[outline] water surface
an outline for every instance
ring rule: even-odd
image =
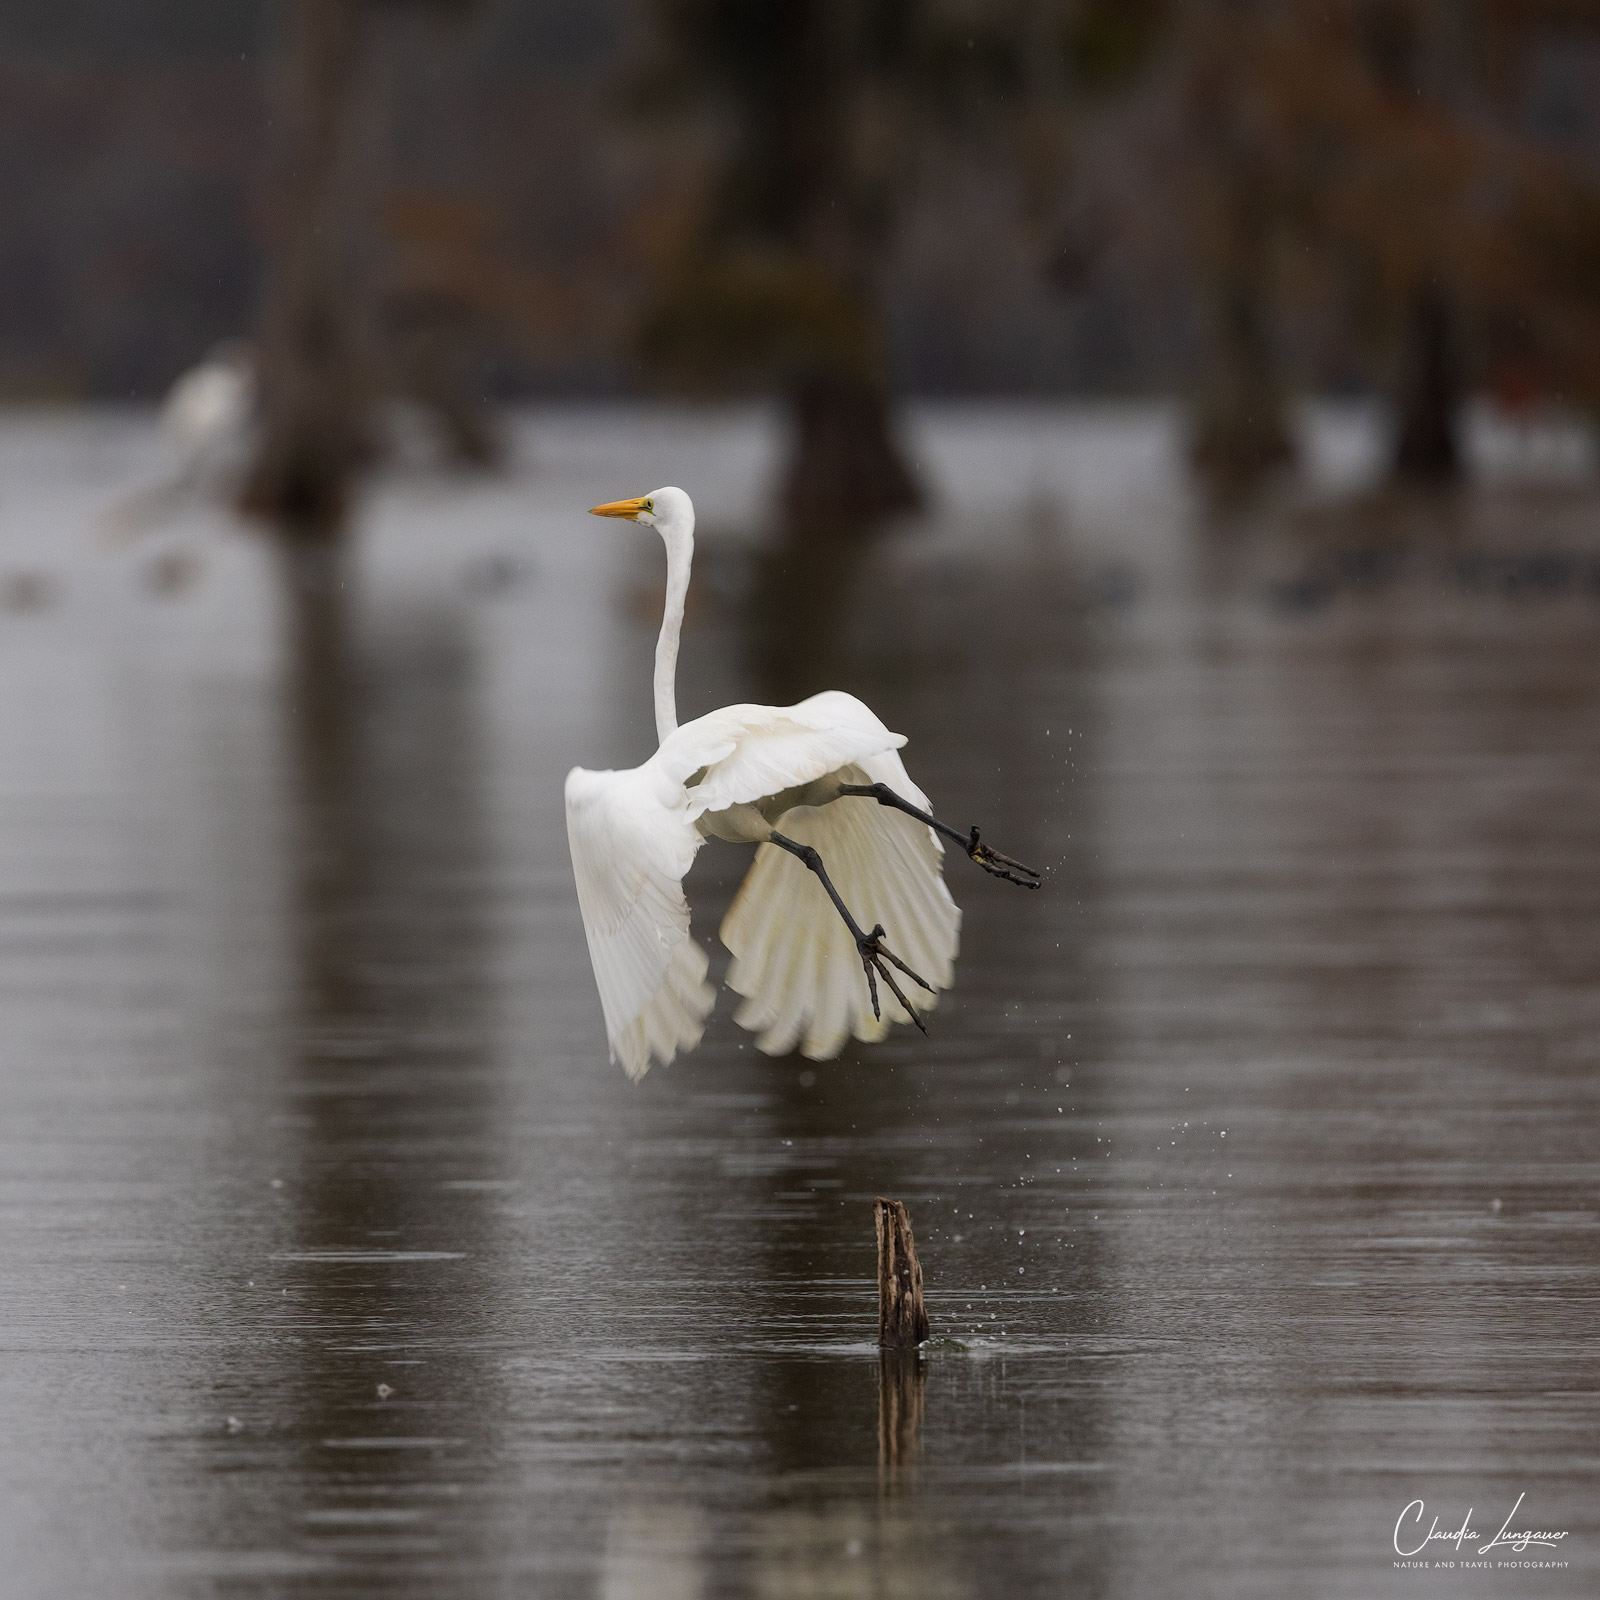
[[[143,419],[15,420],[0,430],[0,1095],[0,1528],[6,1596],[372,1595],[737,1596],[1588,1595],[1600,1587],[1597,1082],[1600,1012],[1600,539],[1585,495],[1489,487],[1452,504],[1311,501],[1213,519],[1183,490],[1164,413],[946,410],[919,418],[919,456],[942,473],[944,517],[832,572],[756,541],[769,444],[759,417],[586,411],[531,418],[522,471],[492,485],[395,482],[375,500],[351,586],[295,660],[271,562],[249,538],[202,511],[142,543],[107,546],[95,518],[160,455]],[[759,1056],[723,1003],[700,1050],[635,1087],[609,1064],[568,866],[559,785],[568,766],[633,763],[650,750],[649,663],[662,574],[648,539],[581,509],[668,480],[697,494],[705,535],[679,693],[685,717],[724,702],[848,687],[908,736],[907,765],[946,815],[1050,873],[1036,896],[949,864],[965,917],[958,981],[923,1040],[913,1034],[821,1064]],[[1408,1501],[1492,1535],[1520,1494],[1528,1524],[1567,1532],[1552,1570],[1398,1571],[1393,1531]],[[916,1364],[881,1367],[874,1343],[872,1196],[910,1205],[937,1336]],[[697,933],[709,945],[744,858],[713,843],[689,879]]]

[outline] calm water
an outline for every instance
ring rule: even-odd
[[[946,486],[944,520],[832,575],[749,542],[768,446],[758,418],[593,412],[533,419],[522,472],[492,486],[395,483],[374,504],[347,604],[326,606],[297,664],[262,550],[201,512],[142,544],[108,546],[96,517],[159,466],[159,445],[141,419],[15,420],[0,429],[0,1204],[0,1593],[9,1596],[527,1595],[625,1600],[760,1597],[1587,1595],[1600,1590],[1600,1075],[1600,534],[1583,495],[1496,487],[1451,506],[1302,504],[1212,525],[1184,497],[1160,413],[944,412],[919,424]],[[567,862],[561,776],[647,754],[658,550],[582,508],[666,481],[697,494],[705,532],[680,696],[686,716],[726,701],[852,688],[909,738],[908,765],[945,814],[1051,874],[1030,897],[951,862],[965,951],[931,1032],[818,1065],[757,1055],[725,1003],[699,1052],[633,1086],[609,1065]],[[918,1365],[879,1369],[870,1198],[881,1192],[911,1206],[937,1335]],[[1521,1494],[1519,1525],[1566,1531],[1552,1570],[1397,1571],[1395,1522],[1410,1501],[1489,1540]],[[744,857],[711,844],[689,880],[698,931],[709,944]],[[1328,482],[1361,456],[1359,428],[1319,434]]]

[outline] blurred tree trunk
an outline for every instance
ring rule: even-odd
[[[1265,243],[1248,224],[1240,232],[1228,260],[1213,264],[1201,291],[1206,299],[1201,385],[1196,397],[1191,456],[1197,467],[1213,479],[1226,484],[1246,483],[1291,460],[1294,453],[1285,422],[1285,396],[1269,320],[1272,299],[1265,263]]]
[[[846,373],[824,373],[796,382],[789,391],[794,441],[782,492],[782,505],[790,522],[804,528],[835,520],[854,529],[921,505],[921,495],[893,437],[889,388]]]
[[[272,256],[260,351],[259,439],[241,496],[243,509],[266,518],[290,541],[319,543],[339,536],[348,515],[352,479],[370,448],[371,388],[352,235],[351,149],[359,102],[358,88],[370,21],[368,0],[293,0],[290,8],[284,161],[274,194]]]
[[[395,393],[411,400],[431,417],[450,462],[465,467],[492,468],[501,462],[504,452],[503,440],[492,414],[463,377],[462,356],[466,341],[462,308],[439,296],[411,295],[388,307],[388,380]]]
[[[880,286],[884,257],[909,177],[906,155],[914,135],[910,92],[926,5],[910,0],[656,0],[664,58],[652,64],[652,78],[684,85],[686,98],[707,108],[724,142],[702,214],[688,233],[686,261],[646,320],[645,346],[667,365],[716,381],[758,375],[775,384],[790,413],[791,445],[779,495],[791,526],[859,533],[886,516],[919,506],[922,496],[896,441],[889,333]]]
[[[731,222],[777,238],[829,284],[847,311],[829,330],[831,337],[807,339],[785,385],[793,432],[781,503],[791,523],[802,528],[828,522],[853,532],[921,504],[921,495],[893,437],[890,338],[878,279],[895,212],[894,182],[884,170],[862,157],[870,105],[885,115],[887,80],[903,66],[895,54],[906,49],[909,8],[862,0],[788,0],[777,36],[783,48],[763,59],[771,74],[750,102],[744,156],[722,199]]]
[[[1446,293],[1435,284],[1418,289],[1409,308],[1405,367],[1399,389],[1399,431],[1394,464],[1396,475],[1416,481],[1443,483],[1459,478],[1461,465],[1456,428],[1463,395],[1463,382],[1455,319]]]
[[[1285,395],[1273,325],[1277,305],[1273,250],[1282,210],[1270,120],[1261,101],[1267,19],[1251,0],[1190,0],[1181,20],[1183,48],[1188,58],[1187,119],[1198,174],[1188,198],[1202,308],[1202,355],[1191,448],[1192,461],[1211,478],[1229,487],[1247,484],[1293,457],[1285,416]]]

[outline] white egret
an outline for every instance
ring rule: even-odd
[[[180,375],[169,390],[161,409],[162,426],[173,443],[198,470],[219,454],[236,454],[242,437],[251,429],[256,407],[257,374],[255,352],[245,340],[228,340],[216,345],[202,362]]]
[[[161,426],[176,458],[176,469],[163,481],[134,491],[116,504],[108,514],[112,532],[124,538],[146,533],[192,506],[210,502],[230,505],[255,435],[258,383],[255,353],[247,342],[230,339],[216,346],[203,361],[176,378],[161,407]]]
[[[876,982],[881,977],[915,1025],[924,1025],[893,974],[897,970],[925,991],[924,1011],[951,982],[961,916],[942,878],[943,834],[991,874],[1036,889],[1039,874],[933,817],[897,754],[905,741],[851,694],[828,690],[793,706],[733,705],[678,726],[675,698],[676,663],[693,553],[694,510],[687,493],[668,486],[645,496],[596,506],[591,514],[652,525],[665,542],[668,571],[664,616],[655,652],[654,688],[658,751],[639,767],[622,771],[571,770],[565,788],[569,840],[580,904],[613,1058],[635,1079],[698,1043],[715,998],[705,953],[692,938],[681,881],[706,837],[757,845],[756,858],[719,932],[733,959],[727,983],[745,999],[735,1018],[769,1055],[798,1049],[813,1059],[831,1059],[851,1036],[873,1042],[889,1032]],[[852,915],[852,905],[876,921],[869,931]]]

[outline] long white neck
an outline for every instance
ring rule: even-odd
[[[679,644],[693,557],[693,514],[686,522],[663,523],[660,528],[667,552],[668,569],[663,619],[656,647],[654,674],[654,703],[658,742],[664,742],[678,727],[675,694],[675,681]]]

